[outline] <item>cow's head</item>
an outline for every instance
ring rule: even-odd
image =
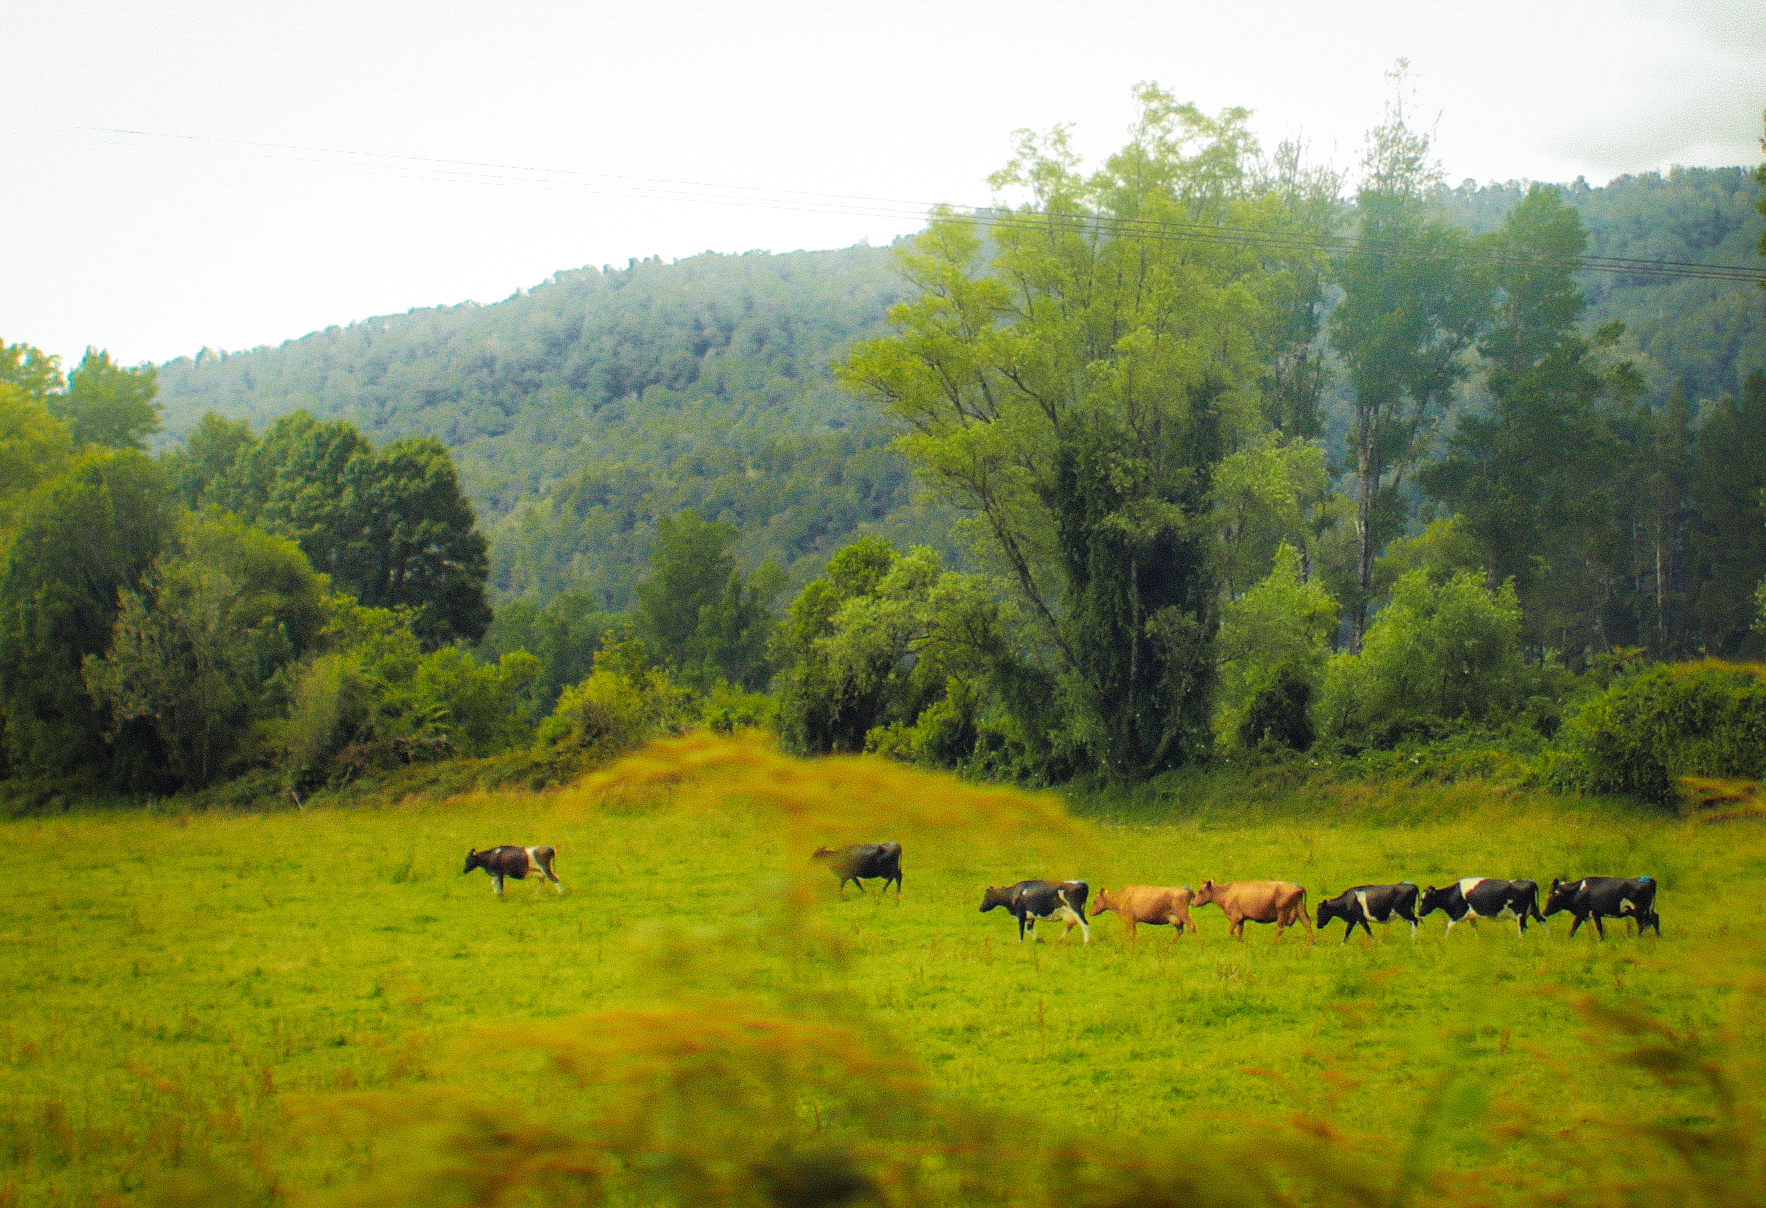
[[[839,853],[822,845],[813,853],[811,857],[813,861],[826,861],[838,855]]]
[[[1092,908],[1091,913],[1093,918],[1106,911],[1114,910],[1117,906],[1110,898],[1110,894],[1106,889],[1100,888],[1092,900]]]
[[[463,875],[472,871],[476,868],[483,865],[483,856],[474,849],[469,849],[463,870]]]
[[[1418,917],[1425,917],[1437,909],[1445,909],[1449,897],[1456,886],[1440,888],[1429,886],[1424,889],[1421,895],[1418,907]]]
[[[1554,877],[1543,912],[1547,916],[1553,915],[1570,907],[1575,895],[1582,883],[1578,881],[1566,882]]]
[[[1195,891],[1192,904],[1199,907],[1216,902],[1217,885],[1210,879],[1204,881],[1203,885]]]
[[[1010,902],[1010,887],[986,887],[980,911],[984,913],[1000,906],[1008,906]]]
[[[1321,898],[1316,913],[1316,924],[1319,929],[1323,929],[1332,918],[1341,918],[1348,919],[1346,902],[1341,904],[1324,896],[1325,892],[1321,887],[1320,894]]]

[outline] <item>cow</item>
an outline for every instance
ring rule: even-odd
[[[1347,925],[1343,943],[1349,942],[1358,924],[1372,938],[1370,920],[1388,924],[1395,916],[1407,920],[1410,925],[1412,939],[1417,935],[1418,919],[1415,910],[1419,890],[1414,883],[1407,881],[1388,885],[1364,885],[1351,888],[1333,898],[1321,900],[1317,908],[1317,927],[1321,932],[1332,918],[1343,919]]]
[[[484,868],[492,879],[494,893],[502,896],[505,876],[522,881],[531,873],[537,873],[550,882],[560,895],[565,889],[551,868],[555,857],[555,849],[549,846],[527,847],[505,845],[483,851],[469,849],[462,875],[468,874],[476,868]]]
[[[1438,909],[1446,913],[1448,920],[1446,931],[1467,917],[1494,919],[1513,917],[1517,918],[1519,934],[1525,935],[1529,917],[1545,924],[1545,918],[1539,912],[1536,882],[1528,880],[1498,880],[1468,876],[1440,889],[1432,886],[1424,888],[1418,913],[1425,917]]]
[[[1276,923],[1278,940],[1285,929],[1299,921],[1312,936],[1312,922],[1306,911],[1306,890],[1298,884],[1276,881],[1244,881],[1218,885],[1210,879],[1194,895],[1193,904],[1198,907],[1210,904],[1218,905],[1230,920],[1229,932],[1242,940],[1245,922]]]
[[[898,842],[886,842],[878,844],[857,844],[834,849],[820,847],[812,856],[812,860],[831,864],[831,870],[840,878],[839,887],[843,895],[845,883],[849,880],[863,893],[861,878],[882,878],[884,883],[880,892],[887,891],[890,883],[894,883],[898,899],[901,891],[902,877],[900,861],[902,849]]]
[[[1639,937],[1653,925],[1657,935],[1661,935],[1660,919],[1654,908],[1657,884],[1651,877],[1625,878],[1592,877],[1566,881],[1553,878],[1544,913],[1549,916],[1567,909],[1575,917],[1569,934],[1573,937],[1582,924],[1593,918],[1600,940],[1605,938],[1603,917],[1632,918],[1637,925]]]
[[[997,907],[1004,907],[1018,920],[1020,941],[1024,941],[1027,935],[1034,939],[1035,921],[1059,917],[1067,923],[1060,938],[1064,941],[1075,925],[1081,928],[1085,944],[1089,944],[1089,928],[1085,913],[1090,888],[1085,881],[1052,882],[1041,880],[1025,880],[1008,887],[987,887],[979,912],[986,913]]]
[[[1129,940],[1135,940],[1137,923],[1174,926],[1173,942],[1182,937],[1186,926],[1192,933],[1197,929],[1188,911],[1194,894],[1189,887],[1171,888],[1136,885],[1112,892],[1101,888],[1094,899],[1091,914],[1094,918],[1106,911],[1114,911],[1124,920]]]

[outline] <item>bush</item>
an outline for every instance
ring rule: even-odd
[[[1291,662],[1278,668],[1272,680],[1255,694],[1237,729],[1237,738],[1244,747],[1257,747],[1268,744],[1298,751],[1309,750],[1315,741],[1316,732],[1311,716],[1313,685],[1305,670]]]
[[[1539,684],[1540,672],[1525,665],[1520,650],[1521,612],[1513,583],[1491,592],[1478,573],[1461,570],[1439,585],[1422,569],[1401,576],[1390,601],[1369,630],[1361,655],[1334,655],[1327,664],[1320,710],[1321,728],[1328,736],[1390,747],[1404,741],[1434,739],[1446,730],[1442,723],[1481,724],[1496,721],[1520,709]]]
[[[607,643],[596,655],[593,672],[585,680],[563,692],[552,714],[539,727],[540,744],[558,751],[609,755],[636,747],[656,736],[684,731],[693,719],[688,691],[675,684],[665,670],[649,666],[644,644],[636,639]]]
[[[1688,775],[1750,779],[1766,776],[1766,666],[1708,662],[1660,666],[1620,680],[1589,702],[1563,727],[1562,754],[1552,778],[1567,787],[1634,796],[1667,804],[1676,797],[1676,779]]]

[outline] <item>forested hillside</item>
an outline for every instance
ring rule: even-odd
[[[618,270],[572,270],[494,306],[439,307],[332,328],[273,349],[171,362],[161,372],[167,436],[180,440],[207,409],[261,426],[295,408],[354,421],[377,440],[427,434],[447,443],[492,538],[493,582],[504,595],[546,599],[564,587],[591,593],[602,607],[625,608],[652,548],[657,518],[689,507],[735,525],[743,534],[737,556],[748,567],[772,559],[803,580],[861,527],[912,541],[938,540],[940,530],[910,508],[907,466],[885,447],[893,433],[872,408],[835,386],[827,367],[857,339],[881,333],[886,309],[902,293],[887,250],[859,247],[831,252],[700,256],[668,266],[652,259]]]
[[[642,260],[620,270],[575,269],[495,305],[434,308],[331,328],[273,348],[176,360],[159,368],[167,438],[181,440],[206,409],[262,426],[295,408],[355,422],[376,440],[429,435],[447,444],[491,538],[492,586],[504,598],[548,599],[561,590],[587,591],[602,608],[626,608],[652,550],[657,518],[689,508],[738,528],[737,560],[747,568],[774,559],[797,584],[813,576],[826,556],[862,531],[878,532],[902,543],[929,542],[952,554],[946,519],[912,506],[907,464],[886,446],[897,430],[868,405],[834,385],[827,368],[857,341],[882,333],[886,309],[904,293],[888,248],[854,247],[840,251],[700,256],[673,264]],[[1653,396],[1662,397],[1678,379],[1692,404],[1736,392],[1745,374],[1766,364],[1766,316],[1753,289],[1719,282],[1586,274],[1587,328],[1620,319]],[[1571,185],[1563,193],[1588,227],[1590,253],[1748,264],[1759,238],[1758,187],[1747,170],[1736,168],[1622,178],[1603,188]],[[1512,183],[1442,191],[1448,218],[1475,234],[1493,230],[1526,190]],[[1325,399],[1333,437],[1346,429],[1340,389]]]
[[[824,253],[704,255],[670,265],[647,259],[618,270],[574,269],[493,306],[439,307],[333,327],[275,348],[201,355],[160,366],[167,438],[180,441],[209,408],[259,427],[296,408],[353,421],[376,440],[431,435],[448,446],[491,538],[494,591],[543,603],[562,589],[591,593],[601,608],[626,608],[652,550],[656,519],[689,508],[736,526],[738,561],[747,568],[774,559],[800,584],[856,533],[873,532],[954,552],[945,520],[911,504],[907,464],[886,446],[896,431],[875,409],[835,386],[827,368],[859,340],[880,334],[888,306],[903,294],[889,248],[852,247]],[[1621,319],[1655,395],[1679,379],[1694,403],[1736,392],[1742,376],[1766,363],[1766,322],[1754,291],[1732,284],[1587,274],[1588,327]],[[1588,227],[1591,254],[1749,263],[1761,228],[1753,173],[1731,168],[1621,178],[1599,189],[1570,184],[1564,195]],[[1492,230],[1526,192],[1522,184],[1443,190],[1449,219],[1475,233]],[[1325,431],[1341,434],[1347,421],[1339,414]]]

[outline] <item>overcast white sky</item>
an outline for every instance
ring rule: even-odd
[[[918,228],[916,213],[820,212],[664,198],[654,185],[624,195],[609,175],[916,201],[982,202],[1017,128],[1072,122],[1088,155],[1113,149],[1132,115],[1132,84],[1151,78],[1209,109],[1244,104],[1268,143],[1303,133],[1318,155],[1348,166],[1390,92],[1384,72],[1407,56],[1424,110],[1440,114],[1437,148],[1450,178],[1570,180],[1689,165],[1756,164],[1766,94],[1766,4],[1759,0],[1674,2],[1165,0],[845,2],[442,2],[24,3],[0,0],[0,127],[8,165],[0,191],[0,340],[31,342],[73,361],[90,342],[130,362],[278,342],[333,323],[464,299],[492,302],[564,268],[718,251],[836,247]],[[425,159],[511,166],[466,170]]]

